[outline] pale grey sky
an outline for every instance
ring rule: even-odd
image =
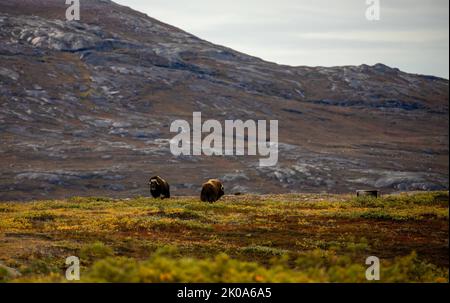
[[[211,0],[114,0],[118,3],[131,7],[163,22],[176,26],[201,38],[270,61],[288,65],[327,66],[353,65],[383,63],[408,72],[439,76],[449,79],[449,0],[381,0],[381,20],[369,22],[365,16],[367,7],[366,0],[230,0],[223,1]]]

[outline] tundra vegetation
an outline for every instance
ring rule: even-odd
[[[381,282],[448,282],[449,251],[448,244],[449,221],[448,192],[418,192],[387,195],[377,199],[368,197],[357,198],[347,195],[310,194],[225,196],[219,202],[212,204],[199,202],[198,197],[181,197],[165,200],[140,197],[131,199],[89,198],[76,197],[65,200],[39,201],[24,203],[0,202],[0,282],[65,282],[66,258],[73,255],[81,259],[81,282],[368,282],[365,277],[367,256],[378,256],[381,261]]]

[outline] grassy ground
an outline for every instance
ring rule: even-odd
[[[104,198],[74,198],[66,200],[25,203],[0,203],[0,281],[15,282],[65,282],[65,258],[74,255],[81,259],[81,282],[365,282],[366,258],[373,255],[381,259],[381,282],[448,282],[449,254],[448,240],[449,224],[448,192],[391,194],[380,199],[358,198],[346,195],[300,194],[268,196],[228,196],[214,204],[201,203],[197,198],[182,197],[166,200],[143,198],[116,200]]]

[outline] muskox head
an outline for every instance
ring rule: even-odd
[[[150,187],[150,190],[153,191],[157,190],[159,188],[159,184],[157,179],[151,178],[153,179],[150,179],[149,183],[148,183]]]
[[[225,194],[224,191],[224,187],[221,183],[220,185],[219,196],[219,198],[223,196]]]

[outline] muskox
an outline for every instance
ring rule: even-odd
[[[201,197],[201,201],[206,202],[211,202],[209,203],[215,202],[221,198],[224,194],[224,188],[220,180],[214,179],[212,179],[202,185]]]
[[[170,198],[170,187],[167,181],[158,176],[157,176],[150,178],[148,184],[150,187],[150,192],[153,198],[157,198],[161,197],[162,199],[166,198]]]

